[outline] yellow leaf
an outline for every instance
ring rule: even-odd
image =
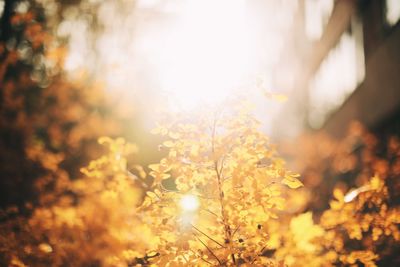
[[[379,189],[381,187],[382,183],[382,182],[377,175],[376,175],[372,177],[371,180],[370,185],[371,183],[371,188],[375,190]]]
[[[169,148],[174,146],[174,142],[172,141],[165,141],[163,144],[164,146]]]
[[[99,144],[112,143],[112,139],[111,138],[106,136],[101,136],[103,137],[98,138],[98,142]]]
[[[160,165],[161,164],[151,164],[147,166],[149,167],[149,168],[154,171],[159,171]]]
[[[265,91],[266,98],[267,97],[271,99],[275,100],[279,102],[283,102],[287,101],[287,96],[283,94],[279,94],[268,91]]]
[[[303,184],[303,183],[296,178],[294,177],[285,177],[282,181],[282,183],[293,189],[296,189],[304,185]]]
[[[282,94],[274,94],[272,95],[273,99],[274,99],[280,102],[284,102],[287,101],[287,96]]]
[[[145,193],[150,197],[150,198],[154,200],[154,199],[158,199],[158,196],[153,192],[149,191]]]
[[[170,132],[169,135],[172,139],[179,139],[180,138],[180,134],[178,133]]]
[[[317,249],[317,245],[312,242],[314,238],[323,236],[325,232],[321,226],[314,224],[312,217],[312,212],[308,212],[299,215],[291,220],[290,225],[290,229],[293,235],[294,240],[297,244],[300,249],[304,251],[311,252],[315,251]]]
[[[43,252],[47,253],[51,253],[53,251],[52,247],[48,244],[44,243],[41,243],[39,246],[39,250],[41,250]]]
[[[344,194],[343,193],[339,188],[335,188],[333,192],[334,197],[338,200],[342,202],[344,198]]]

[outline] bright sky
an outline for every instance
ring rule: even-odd
[[[172,100],[171,109],[187,109],[196,108],[206,103],[217,103],[237,90],[250,96],[256,104],[259,117],[264,123],[265,130],[269,132],[282,107],[265,98],[263,89],[276,93],[287,93],[286,84],[290,84],[296,65],[289,63],[277,72],[277,63],[288,53],[284,49],[289,36],[295,34],[291,31],[298,1],[279,0],[157,0],[116,1],[106,0],[101,3],[97,18],[105,23],[104,32],[97,37],[94,47],[90,47],[88,40],[92,34],[78,12],[72,10],[66,11],[65,19],[58,32],[60,36],[70,36],[70,53],[66,61],[65,68],[71,72],[81,69],[94,70],[113,95],[121,95],[122,99],[140,99],[146,106],[150,99]],[[314,116],[310,118],[310,123],[318,127],[331,109],[336,108],[355,87],[359,81],[360,57],[356,55],[360,48],[353,37],[345,37],[323,65],[311,87]],[[305,31],[310,41],[318,40],[328,19],[333,6],[333,0],[305,0]],[[393,19],[400,14],[398,0],[387,0],[389,6],[388,17]],[[262,80],[263,88],[256,88],[255,84],[258,79]],[[334,78],[339,70],[341,79]]]
[[[152,95],[171,99],[173,103],[172,108],[185,110],[212,103],[217,103],[237,90],[245,93],[257,101],[261,101],[261,109],[258,113],[267,114],[271,118],[271,114],[277,110],[274,105],[265,104],[267,100],[260,89],[255,89],[256,80],[261,77],[267,90],[279,92],[280,88],[272,88],[272,72],[275,64],[279,61],[284,39],[289,33],[296,6],[296,1],[258,1],[236,0],[188,0],[184,1],[172,0],[163,1],[153,0],[139,0],[136,5],[127,4],[122,8],[114,1],[104,1],[98,13],[99,21],[106,21],[104,33],[97,37],[95,47],[97,54],[93,54],[93,48],[88,45],[89,29],[75,11],[67,11],[68,15],[58,31],[60,36],[70,36],[70,53],[64,66],[72,73],[80,69],[94,69],[114,94],[125,94],[124,98],[134,97],[144,99]]]

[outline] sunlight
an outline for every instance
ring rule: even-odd
[[[268,2],[258,3],[246,0],[193,0],[181,1],[139,0],[134,7],[129,2],[103,1],[95,17],[104,24],[104,29],[91,35],[87,32],[91,27],[80,17],[77,9],[69,8],[64,12],[66,19],[61,23],[57,33],[60,38],[69,38],[69,52],[65,60],[64,67],[72,78],[74,73],[80,74],[82,70],[87,70],[103,83],[112,97],[129,102],[154,103],[160,110],[185,111],[201,107],[219,105],[222,99],[237,94],[246,94],[250,97],[261,102],[265,100],[263,91],[252,88],[258,76],[268,79],[268,90],[281,91],[280,86],[274,86],[275,66],[280,59],[284,43],[282,32],[289,33],[297,2],[283,2],[278,5]],[[272,114],[271,109],[262,102],[259,114]],[[154,109],[143,111],[146,117],[153,116]],[[285,71],[279,73],[286,80],[290,73]],[[118,13],[123,10],[123,14]]]
[[[251,30],[246,21],[246,6],[244,0],[220,0],[216,1],[206,0],[200,1],[190,0],[177,13],[177,20],[170,32],[169,36],[165,41],[159,55],[160,60],[156,66],[161,84],[161,89],[169,93],[184,109],[191,108],[200,103],[215,103],[229,95],[234,87],[238,87],[245,77],[249,75],[252,66],[251,43]]]
[[[185,195],[180,199],[180,206],[184,212],[191,212],[196,211],[199,207],[200,204],[198,199],[195,195],[189,194]]]

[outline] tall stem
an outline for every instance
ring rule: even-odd
[[[215,138],[216,132],[217,120],[215,117],[214,120],[212,132],[212,152],[214,164],[214,170],[216,174],[219,199],[221,210],[221,216],[223,221],[225,238],[225,243],[227,244],[227,248],[231,250],[231,257],[234,264],[235,265],[236,265],[236,261],[235,256],[232,250],[232,232],[228,221],[228,217],[225,209],[224,200],[224,192],[222,186],[222,176],[223,164],[221,161],[221,165],[219,169],[219,161],[220,160],[215,157]]]

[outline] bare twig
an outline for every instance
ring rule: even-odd
[[[215,213],[208,209],[204,209],[204,211],[206,211],[215,216],[216,216],[218,219],[219,215]]]
[[[212,266],[215,265],[209,261],[205,259],[198,253],[191,249],[189,250],[191,251],[200,258],[200,259],[209,264]]]
[[[232,239],[233,237],[236,233],[240,227],[240,226],[239,224],[235,230],[234,230],[232,234]]]
[[[192,227],[200,233],[207,237],[208,238],[212,241],[219,245],[220,247],[225,248],[223,245],[208,235],[196,227],[192,224],[191,225]]]
[[[197,236],[195,234],[195,236],[206,248],[218,262],[220,266],[221,264],[222,266],[222,262],[221,261],[209,247]]]
[[[231,249],[232,233],[228,222],[227,215],[225,210],[224,201],[224,193],[222,187],[223,178],[221,174],[223,170],[223,157],[220,162],[220,166],[218,166],[218,159],[215,159],[215,139],[216,131],[217,119],[215,118],[214,120],[212,132],[212,149],[214,164],[214,168],[217,178],[218,190],[219,194],[219,198],[221,209],[221,215],[224,227],[225,237],[225,241],[229,246]],[[234,264],[236,265],[236,261],[234,253],[231,253],[231,257]]]
[[[262,256],[262,254],[264,250],[266,247],[265,245],[260,251],[254,258],[251,263],[252,264],[255,262],[258,257]]]

